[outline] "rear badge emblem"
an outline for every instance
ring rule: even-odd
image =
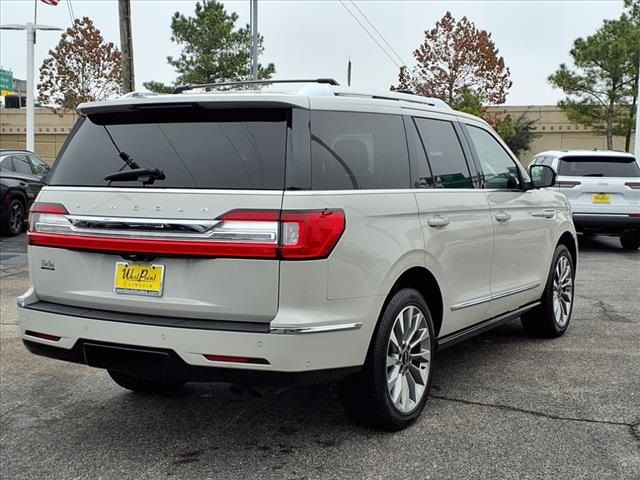
[[[43,259],[42,261],[41,259],[41,269],[45,270],[49,270],[54,271],[55,269],[55,263],[51,260],[47,260]]]

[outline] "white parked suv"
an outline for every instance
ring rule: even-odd
[[[637,250],[640,246],[640,167],[635,157],[631,154],[617,151],[579,150],[566,150],[564,151],[549,151],[540,153],[531,160],[531,165],[547,165],[552,167],[558,174],[556,185],[559,191],[565,194],[572,208],[574,223],[578,232],[607,235],[619,236],[622,247],[629,250]]]
[[[566,198],[551,188],[556,174],[547,165],[533,166],[531,179],[497,135],[480,119],[454,111],[440,101],[402,93],[372,94],[338,86],[335,81],[319,79],[292,90],[246,89],[215,94],[185,86],[175,94],[80,105],[81,118],[74,128],[30,214],[29,256],[32,287],[18,301],[22,339],[32,353],[106,369],[119,386],[144,393],[172,391],[188,381],[219,380],[245,387],[339,379],[341,399],[351,418],[386,429],[401,429],[417,419],[427,399],[437,350],[520,316],[528,333],[551,338],[565,333],[572,313],[577,255],[576,236]]]

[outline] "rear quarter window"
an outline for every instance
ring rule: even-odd
[[[120,157],[120,152],[125,152],[141,167],[157,168],[163,171],[166,178],[144,188],[160,188],[249,189],[279,190],[284,188],[286,137],[290,109],[248,109],[210,110],[198,108],[174,108],[93,115],[83,119],[57,161],[50,177],[50,185],[104,187],[110,185],[103,177],[119,170],[128,168]],[[112,182],[110,186],[143,187],[141,181]]]
[[[312,190],[373,189],[403,189],[410,188],[409,162],[407,145],[402,116],[397,115],[325,111],[311,111],[311,122]]]
[[[558,174],[565,176],[581,176],[604,177],[640,177],[640,169],[635,159],[631,157],[593,156],[568,156],[560,159],[559,163]]]

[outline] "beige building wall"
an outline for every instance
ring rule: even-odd
[[[606,150],[606,136],[600,132],[595,132],[592,128],[574,124],[570,122],[562,110],[556,106],[495,106],[487,108],[488,112],[509,114],[514,119],[523,114],[528,118],[538,121],[534,131],[542,136],[533,141],[530,151],[524,153],[520,155],[521,162],[526,165],[534,155],[545,150],[593,149]],[[625,137],[615,136],[614,141],[614,149],[624,151]],[[634,137],[631,141],[631,152],[633,153]]]
[[[536,153],[547,150],[560,149],[606,149],[606,139],[604,135],[588,127],[572,124],[558,106],[498,106],[487,108],[491,112],[508,113],[515,119],[522,114],[538,122],[535,131],[541,134],[540,138],[534,140],[531,150],[520,155],[520,159],[525,166]],[[60,116],[47,109],[36,109],[36,120],[35,151],[47,162],[52,163],[78,117],[74,112]],[[25,121],[26,113],[24,109],[0,109],[0,148],[25,148]],[[624,137],[614,137],[614,149],[624,150]]]
[[[35,152],[51,165],[78,117],[76,113],[70,113],[60,116],[47,109],[36,109],[35,120]],[[22,109],[4,109],[0,110],[0,148],[19,148],[24,149],[26,145],[26,111]]]

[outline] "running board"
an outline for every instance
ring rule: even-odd
[[[436,341],[438,350],[444,349],[475,336],[485,332],[501,324],[514,319],[540,305],[541,301],[539,301],[526,305],[517,309],[481,322],[461,330],[437,339]]]

